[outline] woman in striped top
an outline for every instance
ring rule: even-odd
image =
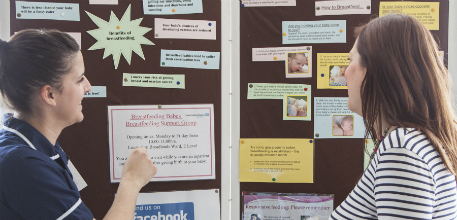
[[[349,108],[364,118],[366,129],[366,137],[371,136],[377,147],[372,155],[372,160],[359,182],[347,198],[333,213],[330,219],[453,219],[457,218],[456,182],[455,177],[457,165],[456,147],[457,143],[457,135],[456,122],[450,101],[450,75],[439,58],[437,45],[427,28],[415,18],[405,15],[396,14],[377,18],[356,29],[357,39],[350,53],[350,62],[345,75],[347,82],[349,98],[347,103]]]

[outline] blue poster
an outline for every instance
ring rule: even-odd
[[[134,217],[134,220],[166,220],[170,219],[175,220],[195,220],[194,215],[194,202],[184,202],[182,203],[155,204],[136,205],[136,209]]]
[[[282,39],[283,44],[291,44],[314,43],[346,43],[346,20],[323,20],[319,21],[282,21]]]
[[[161,52],[160,67],[177,67],[186,68],[207,69],[219,69],[220,63],[220,52],[193,51],[181,50],[166,50],[162,49]]]

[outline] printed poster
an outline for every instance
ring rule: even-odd
[[[15,1],[16,11],[16,19],[42,19],[51,20],[74,21],[80,21],[79,4],[73,3],[61,3],[41,2]]]
[[[365,127],[363,122],[363,118],[348,108],[347,105],[348,97],[314,97],[314,130],[316,139],[329,138],[364,138],[365,131]]]
[[[200,20],[177,19],[173,19],[155,18],[154,23],[155,38],[161,39],[195,39],[212,40],[216,40],[216,21]]]
[[[190,180],[215,179],[214,114],[214,109],[212,104],[198,104],[194,105],[136,105],[108,106],[109,132],[110,172],[111,182],[120,182],[122,169],[126,159],[135,148],[142,147],[147,148],[148,153],[158,169],[157,175],[150,181],[167,181]]]
[[[313,183],[313,171],[314,147],[312,139],[282,139],[260,138],[242,138],[240,141],[240,182],[266,182],[289,183]]]
[[[312,96],[311,91],[311,85],[301,84],[290,84],[268,83],[248,83],[248,99],[283,99],[283,106],[282,104],[283,111],[283,120],[298,120],[309,121],[312,119],[311,114],[312,102],[310,101]]]
[[[345,77],[345,73],[346,69],[349,65],[349,53],[317,53],[317,88],[320,89],[347,89],[347,83]]]
[[[285,61],[285,78],[308,78],[312,77],[312,46],[301,46],[299,47],[281,47],[259,48],[252,48],[252,61]]]
[[[282,44],[298,44],[321,43],[346,43],[346,20],[323,20],[319,21],[282,21]]]
[[[439,30],[439,2],[422,2],[400,1],[393,2],[380,2],[379,13],[380,17],[385,15],[394,13],[395,14],[404,14],[409,15],[416,18],[420,21],[430,30]]]
[[[203,7],[202,0],[166,0],[168,1],[160,0],[143,0],[143,11],[145,15],[165,15],[184,14],[203,13]]]
[[[272,193],[250,192],[243,192],[243,201],[242,220],[311,220],[328,219],[333,211],[334,195],[332,194],[316,194],[294,193]]]
[[[137,200],[134,220],[194,220],[203,219],[220,220],[220,204],[219,200],[220,194],[220,189],[209,189],[205,190],[180,191],[168,192],[144,193],[139,193]]]

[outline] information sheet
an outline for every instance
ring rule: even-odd
[[[396,1],[392,2],[380,2],[379,13],[380,17],[388,14],[395,13],[399,13],[408,15],[412,16],[416,18],[420,21],[430,30],[439,30],[439,2],[422,2],[400,1]]]
[[[314,97],[314,131],[316,139],[323,138],[364,138],[365,128],[363,118],[348,108],[347,105],[348,97]]]
[[[256,48],[252,48],[252,60],[253,62],[258,61],[286,61],[288,57],[287,54],[289,53],[305,51],[310,52],[310,56],[312,53],[312,46],[300,46],[296,47],[276,47]],[[311,65],[311,62],[309,62],[309,65]]]
[[[349,64],[349,53],[317,53],[317,89],[347,89],[347,84],[345,76],[345,72]]]
[[[61,3],[41,2],[15,1],[16,11],[16,19],[40,19],[57,20],[76,21],[80,21],[79,4],[73,3]]]
[[[346,20],[323,20],[319,21],[282,21],[282,44],[291,44],[314,43],[346,43]]]
[[[243,192],[243,198],[244,202],[242,211],[243,215],[242,220],[255,220],[253,219],[261,220],[312,220],[329,219],[330,216],[333,210],[334,196],[333,194],[316,194],[294,193],[273,193],[251,192]]]
[[[151,74],[129,73],[123,73],[123,80],[122,85],[125,86],[144,87],[167,88],[185,89],[185,74]]]
[[[285,95],[298,95],[311,96],[311,85],[303,84],[291,84],[269,83],[248,83],[248,94],[247,99],[286,99]]]
[[[119,182],[121,178],[121,173],[125,162],[130,154],[135,148],[142,147],[147,148],[149,155],[158,169],[157,175],[150,181],[166,181],[189,180],[215,179],[214,114],[214,109],[212,104],[200,104],[196,105],[138,105],[108,106],[109,132],[110,170],[111,182]]]
[[[314,145],[312,139],[281,139],[259,138],[244,138],[240,140],[240,182],[267,182],[290,183],[313,183]]]
[[[173,67],[186,68],[207,69],[220,69],[220,52],[195,51],[181,50],[168,50],[162,49],[161,52],[160,63],[161,67]]]
[[[177,19],[173,19],[155,18],[154,23],[155,38],[160,39],[193,39],[212,40],[216,40],[216,21],[198,20]]]
[[[145,15],[165,15],[184,14],[203,13],[203,7],[202,0],[143,0],[143,10]]]

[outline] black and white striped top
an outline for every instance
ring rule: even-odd
[[[424,134],[414,129],[397,128],[389,134],[381,144],[376,154],[358,184],[345,200],[332,214],[330,219],[453,219],[457,218],[456,183],[455,178],[446,168],[438,152],[431,144]]]

